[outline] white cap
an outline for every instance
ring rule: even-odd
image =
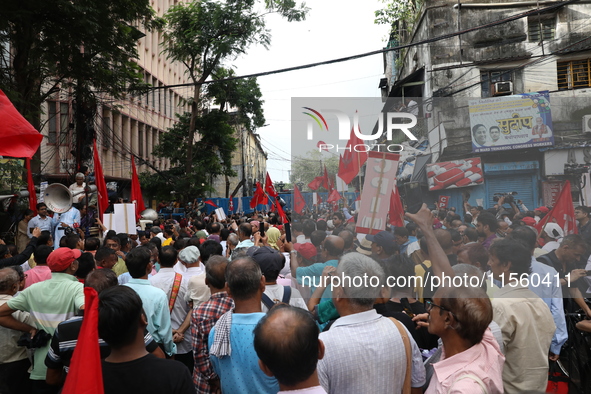
[[[548,223],[544,226],[544,230],[547,236],[553,239],[559,239],[564,237],[564,232],[562,228],[556,223],[550,222],[552,223]]]

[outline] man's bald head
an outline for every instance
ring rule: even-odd
[[[324,244],[324,248],[330,257],[340,257],[343,253],[345,242],[340,236],[330,235],[325,238]]]
[[[354,233],[347,229],[342,231],[337,235],[344,240],[344,250],[347,250],[352,248],[353,247],[354,239]]]
[[[0,270],[0,294],[4,294],[13,295],[18,291],[18,287],[14,288],[19,282],[19,277],[17,273],[14,269],[10,268],[4,268]]]
[[[434,232],[438,242],[446,254],[452,254],[453,252],[453,245],[451,233],[449,231],[442,229],[435,229]]]
[[[323,357],[323,347],[318,339],[319,330],[310,313],[300,308],[283,305],[278,305],[270,310],[259,322],[254,331],[254,346],[260,360],[267,370],[263,369],[266,373],[270,372],[283,386],[293,386],[308,379],[316,370],[317,360]]]

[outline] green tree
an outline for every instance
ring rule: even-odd
[[[277,13],[289,21],[303,20],[308,10],[304,4],[299,5],[293,0],[201,0],[186,4],[180,3],[170,9],[165,16],[167,24],[164,34],[164,52],[169,60],[182,62],[185,66],[188,74],[194,85],[192,106],[187,138],[187,154],[185,168],[187,173],[191,172],[193,161],[194,136],[197,129],[197,120],[202,109],[201,100],[203,84],[221,64],[245,52],[252,44],[263,44],[266,48],[270,43],[270,32],[266,27],[264,14]],[[258,13],[257,7],[265,8],[263,14]]]
[[[138,28],[149,28],[158,23],[148,0],[94,0],[58,1],[31,0],[25,1],[3,0],[0,15],[0,87],[8,96],[22,115],[37,129],[41,128],[41,104],[57,91],[75,92],[77,121],[81,130],[91,133],[95,102],[94,90],[105,93],[119,99],[130,87],[144,85],[140,69],[134,61],[137,57],[137,41],[142,35]],[[93,136],[79,134],[87,145]],[[77,153],[81,155],[81,145],[77,145]]]
[[[312,150],[302,157],[303,156],[294,157],[292,161],[291,167],[290,182],[293,184],[304,183],[303,190],[306,191],[310,191],[307,185],[316,177],[324,175],[324,166],[326,165],[328,175],[334,180],[334,176],[338,173],[339,163],[339,158],[336,156],[332,156],[328,158],[323,157],[322,153],[317,150]],[[318,191],[328,191],[321,187]]]

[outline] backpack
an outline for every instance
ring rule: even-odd
[[[270,297],[263,293],[262,296],[262,301],[263,303],[269,310],[274,306],[280,303],[289,304],[289,303],[291,296],[292,290],[290,286],[283,286],[284,290],[284,293],[281,301],[277,300],[278,299],[272,300]]]

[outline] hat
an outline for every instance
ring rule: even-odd
[[[313,260],[313,259],[317,254],[317,250],[315,246],[311,243],[307,242],[309,243],[297,243],[293,245],[294,249],[300,254],[307,260]]]
[[[253,246],[255,247],[251,247],[247,250],[247,254],[255,260],[259,265],[263,274],[267,277],[273,278],[280,272],[284,265],[283,259],[283,255],[277,251],[270,247],[266,246],[259,247]],[[269,273],[271,275],[266,275]]]
[[[562,228],[556,223],[550,222],[552,223],[548,223],[544,226],[544,230],[548,237],[552,238],[553,239],[559,239],[564,237],[564,232]]]
[[[199,231],[194,235],[200,239],[204,239],[207,238],[208,235],[207,234],[204,230],[201,230]]]
[[[252,225],[250,226],[255,226],[259,227],[260,226],[260,222],[257,220],[253,220],[249,222]]]
[[[72,264],[74,260],[78,259],[81,255],[81,251],[77,249],[72,249],[65,247],[61,247],[51,252],[47,258],[47,264],[52,272],[60,272],[64,271]]]
[[[382,247],[391,247],[392,243],[394,243],[395,239],[393,234],[387,231],[381,231],[374,235],[370,234],[366,236],[366,239],[371,242],[375,242],[378,245]]]
[[[198,248],[195,246],[191,245],[181,250],[178,255],[178,259],[184,263],[188,264],[192,264],[197,262],[198,261],[200,256],[200,252]]]
[[[525,217],[521,220],[527,225],[530,226],[534,226],[536,223],[535,219],[531,217],[527,216],[529,217]]]
[[[220,243],[220,236],[216,234],[212,234],[207,237],[207,240],[213,240],[219,243]]]
[[[535,211],[539,211],[545,214],[549,212],[549,208],[548,208],[544,206],[541,206],[537,208],[536,207]]]
[[[365,238],[361,240],[360,245],[356,249],[357,252],[368,256],[371,256],[372,252],[371,247],[371,243],[373,243],[366,238]]]

